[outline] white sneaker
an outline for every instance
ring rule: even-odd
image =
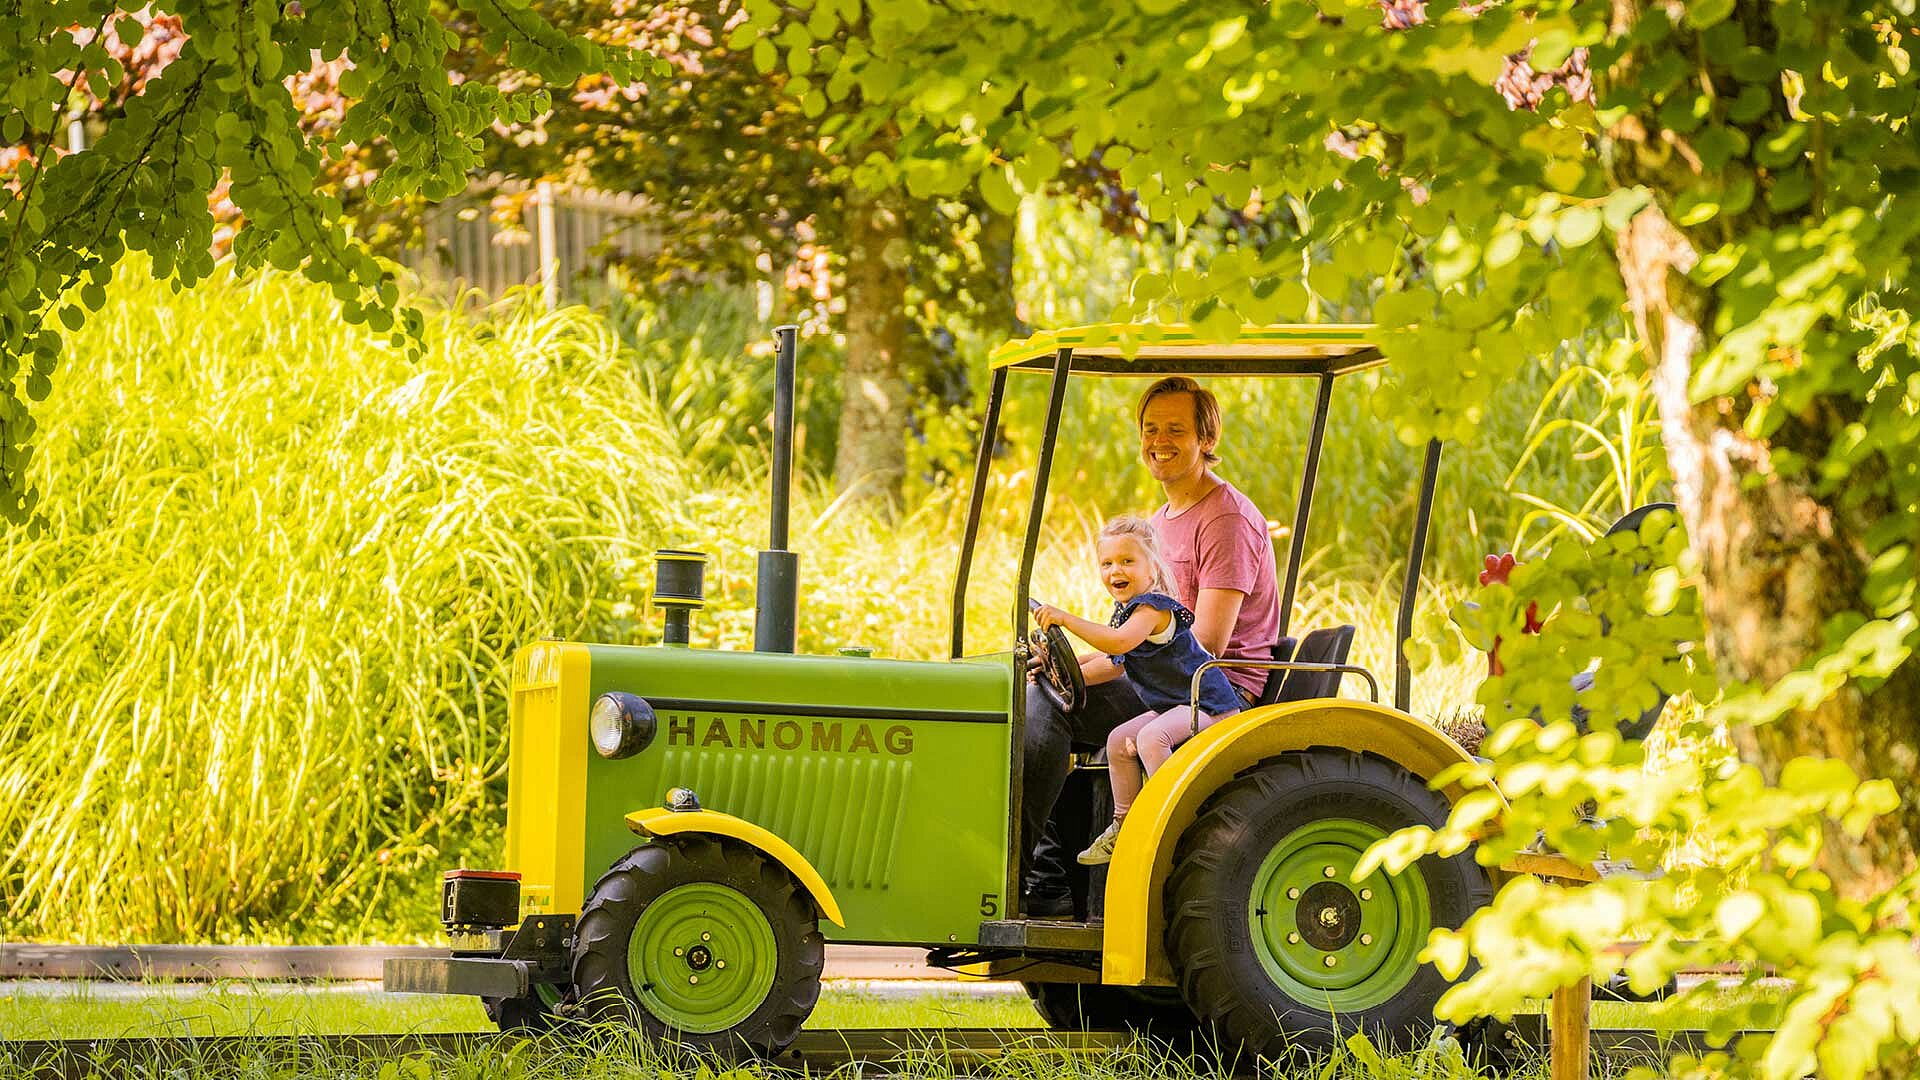
[[[1083,865],[1103,865],[1111,862],[1121,823],[1116,819],[1089,844],[1087,848],[1077,855],[1077,862]]]

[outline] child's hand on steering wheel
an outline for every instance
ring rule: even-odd
[[[1033,609],[1033,616],[1038,626],[1044,630],[1064,623],[1067,613],[1051,604],[1039,603]]]

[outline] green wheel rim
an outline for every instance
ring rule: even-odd
[[[1428,889],[1418,864],[1393,877],[1379,870],[1357,882],[1351,876],[1362,854],[1388,832],[1369,823],[1334,817],[1307,824],[1288,834],[1270,851],[1256,872],[1250,898],[1250,927],[1256,954],[1270,978],[1294,1000],[1338,1014],[1367,1009],[1389,1000],[1411,980],[1419,966],[1418,956],[1431,929]]]
[[[767,997],[776,976],[777,950],[772,925],[754,901],[735,889],[714,883],[695,883],[674,887],[647,905],[633,930],[628,949],[628,975],[637,1001],[657,1020],[689,1035],[723,1032],[747,1020]]]

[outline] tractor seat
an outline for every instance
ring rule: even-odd
[[[1341,672],[1288,670],[1272,672],[1259,704],[1299,701],[1337,696]],[[1317,629],[1307,634],[1292,659],[1300,663],[1327,664],[1343,664],[1347,662],[1355,631],[1352,625]]]
[[[1266,678],[1261,694],[1255,704],[1259,706],[1272,704],[1277,700],[1286,672],[1282,669],[1273,669],[1266,672]],[[1298,640],[1290,636],[1283,636],[1272,646],[1271,659],[1277,662],[1285,662],[1293,660]]]

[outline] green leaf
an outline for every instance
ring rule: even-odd
[[[1776,212],[1787,212],[1806,205],[1811,198],[1812,184],[1808,170],[1802,166],[1796,166],[1775,176],[1767,194],[1767,205]]]
[[[1009,167],[1003,166],[990,166],[981,173],[978,180],[981,195],[991,209],[1000,214],[1010,215],[1018,211],[1021,200],[1011,184]]]
[[[1714,26],[1728,18],[1733,12],[1735,5],[1734,0],[1692,0],[1685,7],[1685,20],[1686,24],[1697,29],[1703,29]]]
[[[1566,28],[1554,27],[1542,33],[1537,40],[1529,59],[1529,64],[1537,71],[1553,71],[1565,64],[1574,46],[1573,36]]]
[[[1556,160],[1547,165],[1543,174],[1549,186],[1554,190],[1565,193],[1573,193],[1578,189],[1586,175],[1586,168],[1578,162],[1569,160]]]
[[[1521,234],[1508,232],[1495,237],[1486,248],[1486,266],[1496,269],[1520,257],[1524,243]]]
[[[1310,268],[1307,277],[1309,286],[1317,296],[1338,303],[1345,299],[1348,283],[1348,276],[1335,263],[1318,263]]]
[[[1617,189],[1608,195],[1602,206],[1602,218],[1606,227],[1615,232],[1623,231],[1635,216],[1651,202],[1651,193],[1644,188],[1637,187],[1626,189]]]
[[[1599,233],[1603,220],[1600,211],[1594,207],[1582,205],[1569,208],[1561,213],[1556,221],[1554,233],[1556,239],[1563,245],[1570,248],[1578,248],[1591,241]]]

